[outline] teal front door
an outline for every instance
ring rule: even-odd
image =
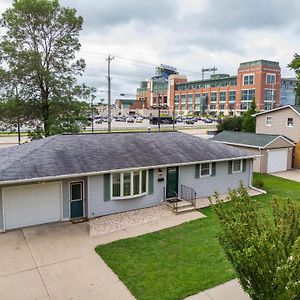
[[[166,193],[166,198],[170,198],[177,197],[178,193],[178,167],[170,167],[168,168],[167,169],[167,174]]]
[[[70,197],[71,213],[71,217],[72,219],[76,218],[80,218],[84,216],[83,193],[83,182],[81,181],[77,182],[74,182],[70,183]]]

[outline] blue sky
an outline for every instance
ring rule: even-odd
[[[282,75],[291,77],[295,75],[287,67],[294,53],[300,52],[300,24],[299,19],[300,1],[294,0],[285,1],[281,0],[246,0],[242,1],[234,0],[154,0],[150,1],[130,0],[100,0],[60,0],[62,5],[77,8],[78,14],[84,16],[84,25],[80,37],[82,47],[78,57],[85,58],[87,65],[86,73],[81,80],[90,85],[97,87],[98,91],[98,97],[105,97],[107,86],[105,57],[109,54],[115,55],[112,65],[112,80],[113,98],[117,98],[120,93],[134,94],[140,81],[153,75],[155,66],[162,63],[177,67],[181,73],[187,75],[190,80],[201,79],[201,67],[207,67],[216,66],[220,73],[236,74],[240,62],[259,59],[265,59],[279,61],[282,69]],[[0,13],[12,4],[12,0],[0,0]]]

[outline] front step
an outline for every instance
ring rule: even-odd
[[[195,206],[191,204],[189,205],[182,206],[177,208],[177,211],[175,211],[177,215],[178,214],[185,213],[194,211],[198,210],[194,207]]]

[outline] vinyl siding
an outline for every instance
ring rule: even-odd
[[[225,193],[227,192],[229,188],[233,189],[239,187],[241,180],[245,186],[249,186],[249,181],[251,174],[250,161],[248,159],[245,172],[240,172],[236,173],[228,174],[228,162],[218,162],[216,165],[216,176],[205,177],[195,178],[194,174],[195,174],[194,170],[195,166],[185,166],[180,168],[179,177],[179,183],[193,188],[196,192],[198,197],[203,197],[212,195],[214,192]]]
[[[4,228],[3,212],[3,208],[2,195],[2,188],[0,188],[0,232],[2,232]]]
[[[166,181],[166,169],[163,169],[163,175],[161,176],[158,175],[158,169],[154,169],[154,190],[153,194],[131,199],[121,200],[116,200],[104,201],[104,194],[103,190],[104,180],[104,175],[89,176],[87,181],[88,191],[88,217],[90,218],[100,216],[142,208],[154,206],[160,204],[163,200],[163,189],[165,185]],[[165,179],[162,181],[158,181],[158,177]]]
[[[260,115],[256,117],[256,133],[271,134],[276,134],[283,135],[291,139],[297,143],[300,139],[300,130],[299,132],[300,124],[300,116],[291,109],[287,108],[281,110],[275,111]],[[289,128],[287,125],[287,118],[293,118],[294,126]],[[266,122],[267,117],[272,117],[272,125],[267,127]]]

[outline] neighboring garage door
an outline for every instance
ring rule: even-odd
[[[287,165],[288,149],[286,148],[283,149],[269,150],[268,155],[268,163],[267,172],[270,173],[278,172],[287,170]]]
[[[61,182],[53,182],[51,183],[37,184],[3,188],[4,211],[5,229],[10,229],[45,223],[57,221],[61,219]]]

